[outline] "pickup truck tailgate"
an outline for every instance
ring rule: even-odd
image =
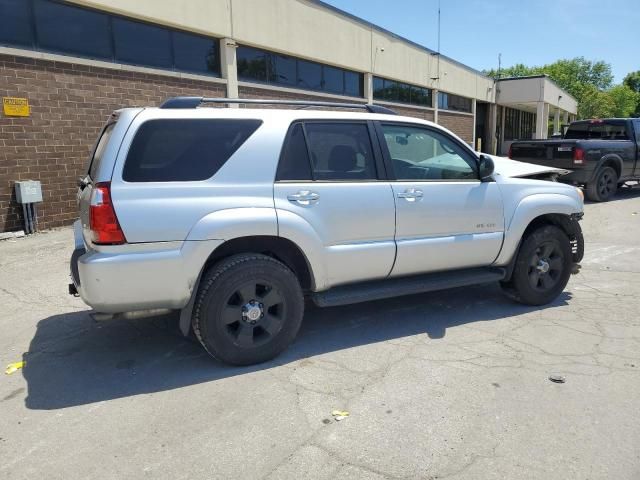
[[[567,169],[574,168],[573,157],[574,157],[575,141],[550,141],[548,142],[518,142],[513,144],[510,149],[510,158],[514,160],[532,163],[539,165]]]

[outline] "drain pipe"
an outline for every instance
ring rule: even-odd
[[[22,204],[23,212],[23,217],[25,234],[30,234],[37,231],[37,213],[35,205],[38,202],[42,202],[42,194],[41,183],[37,181],[28,180],[26,181],[15,182],[15,187],[16,199],[18,203]]]

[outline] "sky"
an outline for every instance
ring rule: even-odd
[[[611,65],[615,83],[620,83],[626,74],[640,69],[640,0],[441,0],[441,53],[478,70],[497,68],[498,54],[502,54],[502,65],[507,67],[520,62],[530,66],[551,63],[558,59],[582,56],[592,61],[603,60]],[[330,4],[429,48],[437,50],[437,20],[438,0],[323,0]]]

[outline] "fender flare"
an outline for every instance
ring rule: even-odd
[[[192,313],[200,281],[208,259],[226,242],[239,238],[261,236],[279,237],[290,241],[302,252],[308,267],[315,290],[323,289],[326,284],[326,270],[324,266],[324,247],[316,230],[303,218],[291,212],[269,208],[236,208],[216,211],[203,217],[190,231],[185,245],[201,245],[197,259],[192,259],[192,270],[198,269],[198,275],[194,278],[189,302],[181,309],[179,327],[185,337],[189,333]],[[203,252],[205,243],[209,246]]]
[[[614,163],[618,168],[619,173],[619,177],[621,177],[623,172],[623,168],[624,164],[622,158],[618,155],[614,153],[605,154],[597,163],[593,171],[590,181],[594,181],[595,179],[606,163]]]
[[[578,213],[582,211],[581,207],[577,201],[569,196],[556,193],[541,193],[528,196],[521,200],[514,211],[506,229],[502,248],[494,264],[498,266],[503,266],[508,265],[516,253],[523,235],[529,225],[537,218],[551,214],[556,214],[570,216]]]

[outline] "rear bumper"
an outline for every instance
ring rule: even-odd
[[[182,242],[171,242],[127,245],[107,248],[103,252],[79,246],[76,239],[76,248],[71,257],[71,276],[77,292],[85,303],[98,312],[105,313],[118,313],[156,309],[181,309],[189,302],[192,290],[203,266],[210,254],[222,241]]]
[[[574,185],[582,185],[588,183],[592,179],[594,171],[590,169],[576,169],[578,170],[573,170],[569,173],[565,175],[560,176],[558,179],[559,182],[566,183]]]

